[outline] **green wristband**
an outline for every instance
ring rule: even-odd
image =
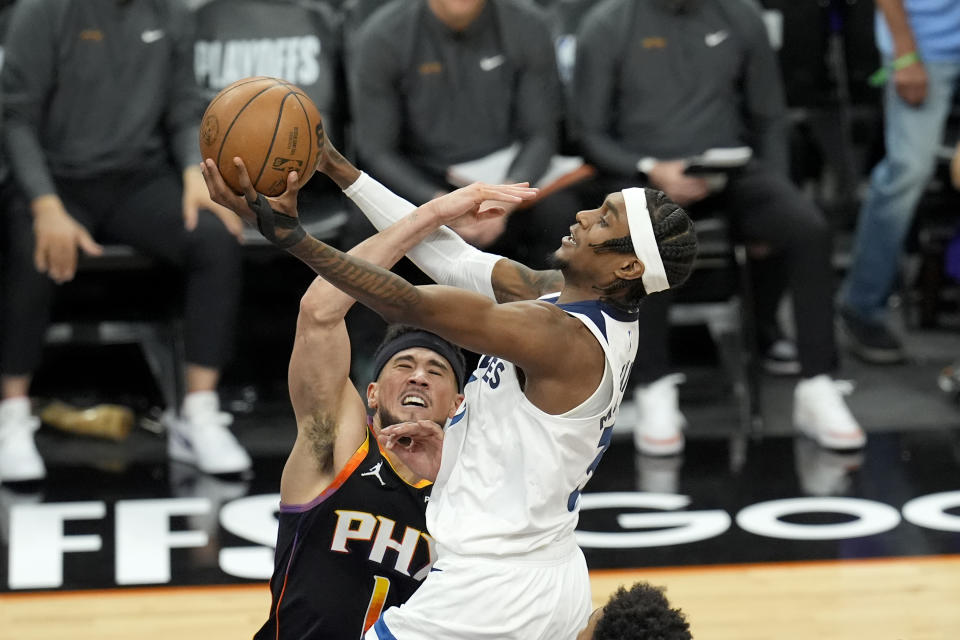
[[[880,87],[888,80],[891,72],[901,70],[921,61],[919,54],[914,50],[895,59],[887,66],[883,66],[873,73],[868,79],[869,86]]]
[[[893,60],[890,66],[894,70],[900,70],[920,61],[920,57],[916,51],[912,51]]]

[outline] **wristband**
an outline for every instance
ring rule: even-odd
[[[274,211],[263,194],[258,194],[257,200],[253,202],[248,201],[249,208],[256,214],[258,229],[265,238],[280,249],[287,249],[296,244],[306,236],[306,232],[301,225],[298,218]]]
[[[911,51],[895,59],[888,65],[883,66],[873,73],[868,79],[869,86],[880,87],[887,81],[892,71],[897,71],[908,67],[921,61],[919,54],[915,51]]]

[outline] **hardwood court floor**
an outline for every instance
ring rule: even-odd
[[[635,570],[600,570],[591,572],[595,602],[598,607],[617,586],[644,580],[666,587],[672,603],[687,612],[695,638],[706,640],[855,640],[952,640],[960,636],[960,556],[931,556],[925,557],[801,562]],[[115,640],[134,638],[145,640],[232,640],[251,637],[261,622],[270,601],[265,584],[10,594],[0,595],[0,640]]]

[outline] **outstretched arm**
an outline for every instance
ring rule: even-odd
[[[408,257],[435,282],[478,292],[500,302],[533,299],[562,289],[563,279],[558,271],[535,271],[520,263],[481,251],[469,244],[448,227],[440,227],[408,252]],[[318,169],[332,179],[361,210],[378,230],[383,230],[415,209],[413,204],[398,196],[367,174],[361,172],[337,151],[327,139]],[[466,225],[494,214],[489,209],[479,209],[476,213],[454,222],[452,226]]]
[[[588,397],[600,382],[604,364],[602,349],[585,325],[554,305],[538,301],[522,301],[499,304],[479,294],[452,287],[434,285],[417,287],[391,272],[341,252],[310,236],[306,236],[287,250],[332,284],[378,313],[387,321],[419,326],[475,352],[497,356],[513,363],[525,371],[527,383],[525,394],[534,405],[547,413],[561,413],[578,405]]]
[[[279,198],[269,200],[254,191],[242,165],[238,164],[245,196],[236,196],[227,188],[211,161],[205,167],[208,185],[215,200],[232,208],[249,222],[256,224],[267,238],[302,261],[334,286],[377,312],[388,321],[417,325],[471,350],[505,358],[525,370],[528,382],[526,394],[535,405],[548,412],[562,412],[580,403],[594,390],[602,375],[604,358],[600,346],[583,324],[553,305],[536,301],[526,301],[498,304],[479,294],[445,286],[415,287],[405,280],[382,268],[344,253],[306,234],[299,225],[296,208],[297,180],[295,172],[290,173],[287,191]],[[438,217],[448,209],[438,206],[442,198],[417,210],[438,223],[451,220]],[[480,201],[475,201],[473,210],[478,209]],[[571,371],[579,372],[574,380]]]
[[[363,400],[350,380],[350,342],[344,319],[354,300],[319,277],[314,280],[301,300],[293,349],[288,368],[288,386],[297,426],[297,437],[284,468],[281,484],[281,498],[286,504],[307,503],[328,487],[366,437],[366,412]],[[389,269],[403,256],[404,250],[429,230],[412,215],[353,248],[349,253]]]
[[[281,497],[284,502],[296,504],[310,501],[328,486],[366,437],[366,413],[363,401],[349,380],[350,348],[344,318],[354,300],[322,279],[317,277],[302,298],[294,346],[288,369],[289,390],[297,424],[297,439],[285,466],[281,486]],[[436,221],[424,211],[414,210],[395,224],[353,248],[349,254],[389,269],[414,245],[435,229]],[[491,187],[484,185],[472,185],[444,196],[433,208],[443,211],[449,217],[476,209],[481,202],[490,199],[511,202],[533,197],[535,190],[519,186]],[[246,199],[229,192],[213,162],[205,162],[203,171],[213,197],[219,202],[241,213],[250,214]],[[241,168],[241,181],[247,179],[245,169]],[[295,193],[280,197],[295,199]]]

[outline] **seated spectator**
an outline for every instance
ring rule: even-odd
[[[650,184],[696,215],[722,209],[746,242],[766,246],[782,264],[792,300],[802,378],[795,387],[793,419],[795,426],[829,448],[859,448],[866,439],[831,376],[838,362],[833,329],[831,242],[829,229],[820,212],[787,178],[787,122],[781,80],[761,17],[755,7],[740,0],[604,0],[587,14],[578,33],[574,83],[575,117],[586,159],[604,174],[598,185],[603,192],[624,184]],[[632,372],[639,418],[634,430],[639,451],[658,456],[682,451],[684,418],[678,407],[676,384],[683,378],[671,371],[667,344],[669,297],[663,296],[641,307],[641,347]],[[751,159],[738,170],[706,176],[688,174],[686,159],[719,148],[719,157]],[[760,279],[774,277],[776,270],[755,269]],[[776,308],[767,294],[767,326]]]
[[[447,175],[453,165],[475,160],[516,145],[519,151],[508,157],[501,174],[486,182],[539,182],[557,151],[562,99],[554,51],[546,16],[536,6],[517,0],[397,0],[371,14],[355,36],[348,73],[351,88],[353,125],[361,133],[355,141],[359,161],[367,171],[403,197],[418,205],[454,188]],[[568,232],[567,214],[577,202],[566,189],[506,218],[490,219],[470,228],[466,239],[476,245],[542,269],[558,240]]]
[[[0,477],[4,482],[41,479],[46,470],[32,438],[39,421],[32,415],[28,396],[33,375],[40,363],[55,285],[70,281],[76,273],[78,253],[100,254],[101,242],[122,243],[183,269],[185,283],[186,394],[181,407],[167,407],[168,455],[210,473],[240,472],[249,468],[250,459],[228,428],[232,417],[220,411],[217,389],[221,370],[229,355],[241,278],[239,244],[243,224],[228,210],[211,201],[199,167],[198,126],[204,104],[193,77],[189,14],[181,3],[118,2],[111,0],[35,0],[15,3],[8,28],[2,77],[4,141],[18,192],[4,221],[8,240],[3,309],[6,315],[0,353],[2,402],[0,406]]]
[[[456,188],[446,175],[450,166],[479,159],[513,146],[518,149],[512,161],[500,167],[500,175],[469,180],[507,183],[517,181],[538,182],[558,149],[562,99],[553,46],[545,14],[535,6],[522,0],[394,0],[372,11],[375,0],[357,0],[360,26],[350,37],[347,73],[351,96],[351,126],[358,164],[402,197],[417,205]],[[579,200],[566,189],[521,210],[510,211],[507,217],[487,220],[460,232],[470,244],[525,263],[534,268],[547,268],[547,258],[569,229],[569,212],[578,210]],[[347,319],[357,345],[373,341],[384,331],[381,319],[358,304]],[[363,216],[355,216],[349,221],[345,244],[355,244],[373,232]],[[353,379],[368,379],[368,355],[359,349],[355,353]],[[428,282],[408,261],[402,261],[395,270],[415,283]]]

